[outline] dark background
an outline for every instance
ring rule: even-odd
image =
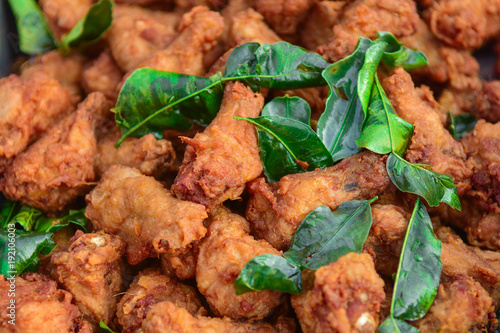
[[[11,71],[11,65],[16,54],[20,54],[18,50],[17,42],[18,40],[15,28],[15,24],[7,0],[0,0],[0,77],[8,75]]]

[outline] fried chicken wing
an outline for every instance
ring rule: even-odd
[[[88,182],[93,181],[95,176],[93,162],[96,152],[96,141],[92,124],[94,114],[100,113],[102,109],[109,110],[110,106],[103,95],[99,93],[90,94],[78,107],[77,111],[69,115],[45,134],[42,138],[16,157],[14,161],[6,170],[0,182],[0,188],[5,196],[15,201],[19,201],[47,212],[61,211],[77,197],[85,194],[88,190]]]
[[[319,170],[285,176],[279,182],[272,184],[267,184],[263,178],[259,178],[249,184],[250,198],[246,214],[257,236],[266,240],[278,249],[285,250],[289,247],[296,229],[308,213],[319,206],[326,205],[333,210],[344,201],[368,199],[393,189],[385,165],[386,157],[369,152],[363,152],[345,159],[335,166]]]
[[[349,253],[336,261],[320,268],[316,272],[312,289],[300,295],[292,295],[292,305],[295,310],[304,333],[343,332],[376,332],[379,322],[380,305],[385,300],[384,282],[376,272],[372,259],[368,254]]]
[[[115,313],[118,300],[116,294],[121,290],[123,263],[121,258],[125,251],[125,244],[119,237],[102,232],[84,234],[80,229],[71,240],[69,248],[65,251],[54,254],[51,258],[52,269],[51,274],[57,282],[74,295],[74,301],[82,313],[84,318],[96,326],[102,319],[106,324],[110,322]]]
[[[205,208],[201,205],[177,199],[154,178],[142,175],[137,169],[113,164],[103,175],[100,182],[86,198],[88,205],[86,211],[86,215],[93,223],[95,229],[119,235],[127,244],[126,251],[128,262],[134,265],[149,257],[154,257],[165,252],[176,254],[186,252],[192,242],[201,239],[206,232],[203,222],[207,215]]]
[[[237,319],[245,319],[258,320],[267,316],[273,308],[279,305],[281,301],[281,292],[267,290],[266,291],[250,292],[237,296],[234,289],[234,282],[245,265],[254,257],[265,254],[282,255],[264,240],[256,240],[249,234],[250,230],[249,223],[242,217],[231,212],[222,206],[218,206],[212,213],[210,217],[210,224],[206,238],[202,240],[199,246],[199,253],[196,271],[196,278],[198,289],[206,298],[211,308],[216,315]]]
[[[123,328],[123,333],[141,332],[141,325],[150,310],[158,303],[168,301],[180,308],[186,309],[190,314],[195,316],[206,315],[206,311],[203,307],[196,293],[195,288],[177,282],[174,278],[164,275],[157,269],[147,269],[137,275],[127,291],[121,299],[117,307],[117,313],[118,321]]]
[[[303,46],[310,50],[314,50],[321,45],[328,44],[329,40],[333,35],[333,26],[338,23],[345,5],[347,1],[320,1],[313,5],[302,25],[299,33],[300,35],[300,41]]]
[[[6,333],[46,333],[57,332],[80,333],[92,333],[91,325],[86,321],[81,320],[81,314],[77,307],[72,302],[72,296],[70,292],[58,288],[56,282],[43,275],[32,273],[28,273],[15,278],[15,284],[11,285],[11,282],[2,275],[0,275],[0,305],[2,309],[0,313],[0,331]],[[15,292],[15,308],[13,316],[10,316],[8,307],[14,298],[8,295]],[[15,325],[8,322],[14,318]]]
[[[198,133],[193,139],[183,138],[188,144],[185,153],[183,163],[172,187],[172,191],[178,198],[202,204],[209,210],[228,199],[233,200],[238,199],[245,188],[245,184],[259,176],[263,169],[259,153],[256,130],[254,126],[244,121],[234,119],[235,116],[248,117],[258,117],[261,111],[264,103],[262,95],[254,92],[242,83],[227,83],[225,88],[223,101],[219,112],[216,117],[203,133]]]
[[[62,36],[70,32],[70,31],[86,14],[94,2],[93,0],[40,0],[39,3],[44,15],[51,30],[57,39],[61,39]]]
[[[267,43],[272,44],[281,41],[281,39],[264,21],[264,17],[253,9],[249,8],[239,12],[230,17],[229,27],[226,44],[229,47],[234,47],[240,44],[242,41],[249,42]]]
[[[162,270],[167,274],[171,276],[175,276],[181,280],[185,280],[195,278],[197,261],[199,253],[199,242],[196,241],[192,243],[191,248],[187,252],[176,255],[166,253],[162,253],[160,256]]]
[[[105,51],[98,55],[100,56],[85,67],[82,76],[82,85],[86,93],[100,92],[106,96],[110,101],[114,102],[118,99],[117,87],[123,77],[123,75],[111,55],[109,51]]]

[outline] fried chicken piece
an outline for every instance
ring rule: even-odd
[[[196,278],[198,289],[206,298],[213,312],[217,315],[237,319],[259,320],[267,316],[273,308],[280,304],[282,293],[270,290],[250,292],[237,296],[234,289],[234,282],[245,265],[256,256],[267,254],[282,255],[264,240],[256,240],[251,236],[249,223],[242,217],[231,212],[223,206],[218,206],[210,216],[210,224],[206,238],[202,240],[199,246],[199,253],[196,271]]]
[[[500,81],[496,80],[498,81],[484,82],[483,81],[482,92],[477,95],[477,108],[475,111],[475,116],[479,118],[485,119],[487,121],[492,123],[496,123],[500,121]]]
[[[2,102],[0,108],[0,173],[4,171],[9,160],[25,150],[28,145],[35,140],[57,121],[73,110],[70,92],[54,79],[43,73],[36,73],[27,78],[23,79],[15,75],[0,79],[0,98]]]
[[[70,241],[71,244],[67,250],[54,254],[51,258],[52,269],[51,275],[57,282],[74,295],[74,301],[82,313],[84,318],[94,325],[98,325],[101,319],[108,325],[114,315],[118,300],[115,295],[121,290],[123,263],[121,258],[125,251],[125,244],[119,237],[102,232],[84,234],[80,229]]]
[[[472,220],[470,224],[465,228],[467,235],[467,240],[471,245],[485,248],[496,251],[500,251],[500,214],[490,213],[477,220]]]
[[[106,36],[110,46],[112,55],[120,69],[124,72],[132,71],[157,51],[165,49],[174,39],[177,34],[176,29],[180,21],[180,14],[150,10],[136,6],[114,5],[113,23]]]
[[[173,278],[162,274],[159,270],[150,268],[138,274],[120,301],[117,308],[117,315],[118,321],[123,328],[123,333],[127,333],[140,332],[142,322],[146,317],[149,311],[158,303],[168,301],[180,308],[186,309],[191,315],[196,316],[206,315],[206,311],[203,307],[196,293],[196,289],[192,287],[180,283]]]
[[[304,333],[314,332],[318,333],[327,332],[376,332],[379,322],[380,305],[385,300],[384,282],[376,272],[372,259],[368,254],[358,254],[353,252],[341,257],[336,261],[322,267],[316,271],[312,289],[300,295],[292,295],[292,306],[294,307],[301,326]]]
[[[411,35],[415,33],[419,19],[415,3],[411,0],[354,0],[347,3],[339,23],[333,27],[333,36],[329,44],[318,47],[318,52],[324,56],[329,62],[335,62],[347,56],[353,52],[360,36],[364,37],[374,39],[379,31],[387,31],[392,33],[398,38]]]
[[[115,103],[118,97],[117,90],[117,85],[121,82],[123,75],[111,55],[109,49],[100,54],[98,58],[89,63],[84,70],[82,76],[82,85],[86,93],[90,94],[90,93],[98,91],[105,95],[109,100]]]
[[[39,55],[35,58],[26,62],[21,65],[21,78],[28,78],[37,72],[42,72],[55,79],[60,82],[62,86],[68,88],[72,96],[78,99],[81,97],[81,90],[80,83],[82,79],[82,75],[85,58],[77,53],[74,53],[64,58],[59,51],[55,50],[44,54]]]
[[[213,332],[222,333],[282,333],[267,323],[258,323],[236,322],[232,321],[227,318],[212,318],[203,316],[195,317],[183,308],[177,307],[171,302],[166,301],[158,304],[149,312],[142,324],[142,329],[144,333],[209,333]]]
[[[333,26],[338,23],[345,5],[347,1],[320,1],[313,5],[311,9],[307,15],[307,19],[303,21],[303,23],[299,32],[301,45],[305,46],[308,49],[314,51],[319,45],[328,44],[329,40],[333,35]]]
[[[95,176],[93,162],[96,152],[96,141],[92,125],[93,115],[104,109],[109,110],[110,106],[103,95],[99,93],[93,93],[79,105],[77,111],[69,115],[46,133],[42,138],[16,157],[14,161],[6,170],[0,182],[0,188],[6,197],[14,201],[19,201],[30,206],[35,207],[47,212],[54,212],[61,211],[77,197],[85,194],[88,190],[88,182],[93,181]]]
[[[166,253],[162,253],[160,256],[162,269],[165,273],[171,276],[175,276],[181,280],[185,280],[195,278],[196,270],[197,260],[199,253],[199,242],[196,241],[191,244],[191,248],[186,252],[178,255],[174,255]]]
[[[118,164],[139,169],[144,175],[160,175],[164,170],[169,168],[175,158],[175,152],[170,141],[162,139],[158,141],[152,134],[148,134],[140,138],[135,138],[129,137],[117,148],[114,146],[121,136],[121,132],[117,128],[108,134],[97,144],[97,152],[95,160],[95,167],[98,178],[112,165]]]
[[[344,201],[369,199],[393,189],[385,165],[386,157],[369,152],[363,152],[345,159],[337,165],[320,170],[284,176],[279,182],[272,184],[266,183],[264,178],[259,178],[248,185],[251,196],[248,205],[246,214],[257,236],[266,240],[277,249],[286,251],[291,243],[295,231],[307,214],[319,206],[326,205],[333,210]]]
[[[51,31],[53,32],[56,39],[60,40],[62,36],[70,32],[73,27],[84,17],[94,2],[93,0],[39,0],[39,5],[41,8],[49,26]]]
[[[206,232],[203,222],[207,215],[203,206],[190,202],[178,200],[154,178],[142,175],[137,169],[113,164],[103,175],[100,182],[86,198],[88,204],[85,215],[93,222],[94,228],[119,235],[127,244],[126,251],[128,262],[133,265],[137,264],[148,257],[155,257],[160,253],[166,252],[175,254],[184,253],[189,249],[189,244],[202,238]]]
[[[473,202],[484,210],[492,212],[497,214],[500,213],[500,123],[494,124],[487,123],[483,120],[479,120],[474,128],[475,129],[462,139],[463,144],[468,157],[466,166],[472,170],[472,174],[471,181],[472,189],[465,194],[469,197],[472,198]]]
[[[249,42],[267,43],[272,44],[281,41],[281,39],[264,21],[264,17],[260,14],[251,8],[239,12],[231,17],[231,22],[230,20],[226,44],[229,47],[234,47],[240,44],[242,41]]]
[[[492,314],[495,310],[493,301],[484,288],[468,276],[459,275],[451,281],[440,284],[438,289],[436,298],[425,317],[411,324],[419,329],[421,333],[445,332],[454,333],[459,333],[472,331],[476,332],[483,331],[489,322],[489,314]]]
[[[226,84],[221,107],[216,117],[203,133],[198,133],[193,139],[183,138],[188,144],[185,153],[183,163],[172,187],[172,191],[178,198],[202,204],[209,210],[228,199],[237,200],[245,188],[245,184],[259,176],[263,169],[259,153],[256,130],[254,126],[244,121],[234,119],[235,116],[246,117],[258,117],[264,104],[264,99],[261,94],[253,92],[250,88],[239,82]]]
[[[466,167],[465,162],[466,156],[463,147],[459,142],[455,141],[451,135],[444,127],[441,121],[439,114],[422,100],[415,89],[413,82],[409,74],[401,68],[394,70],[392,75],[383,80],[382,84],[391,102],[399,116],[406,121],[414,125],[414,134],[410,145],[406,153],[406,159],[412,163],[420,163],[430,165],[433,171],[452,176],[457,187],[459,195],[465,192],[469,186],[468,179],[471,175],[471,171]]]
[[[0,331],[6,333],[44,333],[57,332],[80,333],[91,333],[92,331],[89,323],[81,320],[81,314],[77,307],[72,304],[72,296],[70,292],[58,288],[56,282],[43,275],[32,273],[27,273],[15,278],[15,285],[4,276],[0,274],[0,305],[3,310],[0,313]],[[15,299],[15,309],[14,311],[15,325],[8,322],[14,318],[9,315],[10,310],[8,307],[13,299]],[[13,292],[15,293],[15,298],[11,297]]]

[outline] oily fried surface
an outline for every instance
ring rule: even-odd
[[[196,293],[195,288],[180,283],[174,278],[164,275],[157,269],[147,269],[137,275],[127,291],[121,299],[117,307],[117,313],[118,321],[123,328],[123,333],[140,332],[142,322],[146,317],[149,311],[158,303],[168,301],[177,307],[186,309],[191,315],[206,315],[206,311],[203,307]]]
[[[93,222],[94,228],[118,235],[127,243],[126,255],[129,263],[134,265],[149,257],[165,252],[174,253],[182,253],[188,250],[188,245],[192,242],[202,238],[206,232],[203,222],[207,215],[203,206],[198,204],[177,199],[154,178],[142,175],[137,169],[113,164],[103,175],[100,182],[86,198],[87,204],[86,216]]]
[[[89,94],[97,91],[103,94],[111,101],[115,102],[118,98],[118,94],[116,90],[117,86],[121,82],[123,75],[108,50],[100,54],[97,58],[87,65],[82,74],[82,81],[81,83],[85,92]]]
[[[256,131],[253,125],[241,120],[234,119],[235,116],[246,117],[258,117],[261,111],[264,103],[262,95],[255,93],[248,87],[240,83],[227,83],[221,108],[216,117],[203,133],[197,133],[193,139],[183,138],[188,144],[185,153],[183,163],[172,187],[172,191],[178,198],[202,204],[209,210],[228,199],[233,200],[238,199],[245,188],[245,184],[259,176],[263,169],[259,154]]]
[[[305,292],[301,295],[292,296],[292,304],[297,314],[301,326],[304,333],[341,332],[375,332],[379,324],[380,305],[385,297],[384,282],[377,273],[370,255],[364,254],[357,254],[352,252],[327,265],[322,267],[316,271],[312,290]]]
[[[103,95],[99,93],[90,94],[78,107],[77,111],[69,115],[46,133],[42,138],[16,157],[13,163],[9,166],[0,182],[0,188],[6,197],[43,210],[49,212],[61,211],[77,197],[85,194],[88,190],[87,183],[93,181],[95,176],[93,162],[96,151],[96,143],[92,123],[93,115],[109,109],[109,105]]]
[[[369,152],[363,152],[345,159],[334,166],[319,170],[285,176],[279,182],[272,184],[267,184],[263,178],[259,178],[249,184],[250,198],[246,214],[257,236],[266,240],[277,249],[285,250],[289,247],[296,229],[307,214],[317,207],[322,206],[328,206],[333,210],[344,201],[369,199],[392,189],[385,165],[386,157]]]
[[[165,253],[160,254],[161,264],[162,270],[167,274],[171,276],[175,276],[181,280],[185,280],[195,278],[197,261],[199,253],[199,241],[194,241],[191,245],[189,249],[186,253],[182,253],[177,255]]]
[[[51,332],[88,333],[92,332],[91,328],[88,322],[80,320],[81,314],[77,307],[72,303],[72,296],[70,292],[62,289],[58,289],[56,282],[41,274],[29,273],[16,277],[15,286],[11,288],[11,283],[2,275],[0,275],[0,305],[3,309],[0,313],[0,331],[4,332],[21,333],[47,333]],[[12,319],[8,315],[8,308],[11,299],[15,299],[15,326],[7,322]],[[10,289],[14,289],[15,298],[10,295]]]
[[[477,220],[472,220],[471,223],[465,229],[467,236],[468,243],[474,246],[485,248],[496,251],[500,251],[500,214],[492,213],[483,216]]]
[[[250,229],[249,224],[243,217],[232,213],[222,206],[218,206],[210,215],[210,224],[206,238],[202,240],[199,246],[199,253],[196,271],[196,278],[198,289],[206,298],[213,312],[218,315],[235,319],[246,319],[257,320],[266,317],[272,309],[280,304],[282,293],[270,290],[245,293],[241,295],[235,295],[234,282],[245,265],[254,257],[265,254],[282,255],[264,240],[255,240],[249,233]]]
[[[52,269],[51,274],[57,282],[74,295],[74,302],[82,313],[84,318],[93,324],[98,325],[101,320],[108,324],[116,312],[117,299],[116,294],[121,290],[123,263],[122,259],[125,249],[125,243],[117,236],[106,233],[102,231],[95,233],[85,233],[78,231],[71,240],[67,250],[54,254],[51,258]]]
[[[500,121],[500,81],[496,80],[495,81],[483,82],[482,93],[478,94],[477,101],[477,106],[475,114],[478,118],[484,119],[489,122],[495,123]]]
[[[336,25],[341,17],[342,11],[346,1],[320,1],[313,5],[307,15],[307,19],[302,23],[300,31],[300,41],[303,46],[310,50],[314,50],[319,46],[328,43],[333,34],[332,32],[334,25]]]
[[[93,3],[93,0],[40,0],[39,3],[50,29],[54,34],[57,39],[59,39],[64,35],[70,32],[71,29],[77,24],[79,20],[83,18]]]
[[[281,41],[281,38],[264,22],[264,18],[262,15],[251,8],[238,12],[230,16],[229,26],[226,45],[230,47],[235,47],[243,41],[247,42],[248,41],[263,43],[275,43]]]

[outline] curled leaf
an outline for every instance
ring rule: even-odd
[[[387,47],[383,55],[382,59],[383,63],[393,68],[397,67],[401,67],[408,71],[421,67],[428,65],[428,60],[424,53],[420,51],[407,48],[397,40],[393,34],[389,32],[379,32],[377,36],[377,41],[382,41],[387,43]]]

